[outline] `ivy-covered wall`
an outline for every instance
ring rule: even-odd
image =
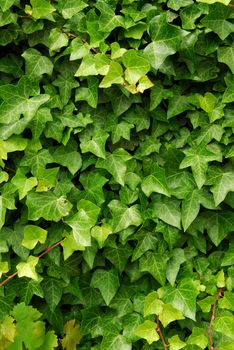
[[[228,0],[97,0],[0,0],[0,290],[0,350],[51,350],[56,349],[77,350],[201,350],[234,350],[234,239],[234,28],[234,4]]]

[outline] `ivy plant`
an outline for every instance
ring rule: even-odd
[[[57,349],[76,350],[181,350],[233,350],[234,336],[234,135],[234,4],[229,0],[96,0],[0,0],[0,283],[0,350],[48,350]]]

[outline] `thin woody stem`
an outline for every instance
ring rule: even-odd
[[[61,244],[65,239],[64,237],[63,239],[51,246],[47,248],[39,255],[38,256],[39,260],[41,258],[48,253]],[[17,275],[18,273],[19,272],[14,272],[14,273],[10,275],[4,280],[0,283],[0,287],[2,286]]]
[[[231,8],[234,8],[234,4],[228,4],[227,6]]]
[[[161,329],[160,324],[159,318],[157,316],[157,329],[156,329],[159,334],[160,337],[164,348],[164,350],[167,350],[168,345],[167,345],[165,341],[164,336]]]
[[[87,40],[76,35],[70,32],[68,32],[64,31],[64,32],[68,37],[73,38],[77,38],[81,40],[82,42],[87,44],[88,45],[89,45],[90,50],[94,52],[94,53],[98,53],[98,51],[93,47],[88,44]]]
[[[63,239],[51,246],[45,249],[44,252],[43,252],[38,256],[39,260],[41,258],[49,252],[61,244],[65,239],[65,238]]]
[[[5,280],[0,283],[0,288],[2,286],[17,275],[19,273],[17,272],[14,273],[6,278]]]
[[[217,305],[217,303],[222,294],[223,289],[221,288],[220,288],[215,298],[215,299],[212,309],[212,313],[210,321],[208,333],[209,337],[209,349],[211,350],[215,350],[215,348],[213,346],[213,342],[212,329],[212,325],[215,318],[215,313]]]

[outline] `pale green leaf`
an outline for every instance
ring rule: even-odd
[[[141,338],[146,339],[149,344],[151,344],[154,342],[159,340],[159,336],[156,330],[156,323],[152,322],[153,321],[146,320],[145,322],[137,327],[134,334]]]
[[[141,78],[150,70],[150,65],[147,59],[146,59],[138,54],[137,51],[133,50],[128,50],[128,51],[124,53],[122,57],[122,61],[126,69],[125,73],[125,77],[129,84],[136,84],[139,80]]]
[[[109,67],[109,69],[107,73],[101,82],[99,86],[101,88],[107,88],[111,86],[113,84],[123,84],[124,81],[122,75],[123,75],[123,71],[122,66],[118,63],[114,61],[112,61]]]
[[[8,272],[9,270],[9,265],[7,261],[1,261],[0,264],[0,276],[1,278],[3,273],[4,274]]]
[[[106,240],[110,234],[114,233],[113,232],[110,225],[106,224],[101,225],[103,226],[94,226],[91,230],[91,236],[95,238],[98,243],[100,248],[103,248],[104,245]]]
[[[41,244],[45,243],[47,235],[47,231],[43,229],[40,227],[33,225],[26,225],[24,228],[24,238],[22,242],[22,245],[27,248],[29,249],[33,249],[39,241]]]
[[[183,279],[179,284],[177,287],[164,287],[163,291],[163,295],[162,298],[165,303],[169,303],[175,308],[180,311],[181,311],[184,316],[193,320],[195,320],[196,310],[196,299],[197,293],[196,289],[193,284],[193,281],[190,279]]]
[[[195,327],[193,327],[192,332],[192,334],[188,337],[187,342],[189,344],[193,344],[198,346],[202,349],[204,349],[207,347],[208,343],[208,337],[205,330],[201,328]]]
[[[64,261],[65,260],[66,260],[76,251],[81,251],[85,250],[85,247],[81,245],[74,239],[73,235],[69,234],[66,238],[61,244],[63,248]]]
[[[34,279],[34,280],[38,280],[38,276],[36,272],[35,268],[38,263],[39,259],[37,258],[39,257],[29,256],[26,262],[20,262],[16,267],[18,274],[19,277],[26,277]]]
[[[214,321],[213,322],[213,327],[214,331],[218,332],[234,340],[234,317],[232,313],[228,311],[223,311],[223,312],[216,316]]]
[[[38,183],[36,188],[36,192],[47,192],[54,187],[55,187],[57,180],[57,176],[59,171],[59,167],[55,167],[57,168],[43,169],[45,168],[39,168],[37,175]]]
[[[55,53],[53,52],[58,51],[63,47],[68,45],[68,36],[64,33],[59,30],[61,29],[55,28],[51,30],[48,41],[49,41],[49,45],[50,53]]]
[[[30,0],[30,2],[32,6],[32,16],[37,19],[46,17],[47,16],[53,12],[55,11],[55,9],[50,3],[50,1],[46,0]]]
[[[178,335],[175,335],[168,339],[170,346],[170,350],[179,350],[185,347],[186,345],[186,343],[181,340]]]
[[[91,244],[91,229],[96,223],[100,210],[100,208],[93,203],[87,200],[83,199],[82,199],[77,203],[78,212],[71,216],[66,219],[66,223],[72,228],[74,237],[77,243],[83,246],[90,246]]]
[[[159,315],[163,310],[163,304],[164,304],[159,298],[158,300],[158,296],[157,292],[154,291],[152,292],[146,296],[144,303],[144,316],[147,316],[152,314]]]
[[[176,320],[180,320],[185,318],[184,317],[181,311],[178,310],[170,304],[164,304],[163,306],[163,310],[159,315],[159,319],[162,324],[163,324],[164,328],[166,327],[172,322]]]
[[[212,112],[216,104],[216,100],[217,102],[215,95],[209,92],[208,92],[203,96],[199,97],[200,106],[205,112],[210,113]]]

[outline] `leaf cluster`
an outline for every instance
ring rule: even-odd
[[[0,273],[2,280],[0,291],[0,350],[47,350],[59,348],[70,350],[144,350],[163,349],[165,342],[170,350],[196,350],[214,348],[232,350],[234,340],[234,239],[234,124],[233,120],[234,92],[234,11],[229,0],[147,0],[29,0],[0,0]]]

